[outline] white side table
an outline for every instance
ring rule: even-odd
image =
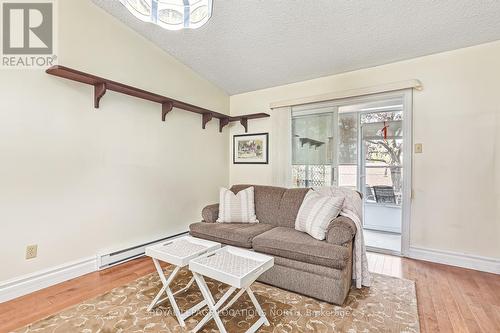
[[[227,246],[213,252],[208,253],[190,261],[189,268],[191,270],[201,292],[210,311],[198,324],[191,332],[198,332],[210,319],[214,319],[218,328],[221,333],[226,333],[226,330],[219,316],[220,312],[225,310],[235,303],[240,296],[246,292],[250,298],[258,313],[260,318],[246,332],[251,333],[258,331],[256,330],[263,325],[269,326],[269,323],[260,305],[254,295],[250,287],[253,282],[263,273],[274,265],[274,258],[270,256],[239,248]],[[204,276],[221,282],[230,285],[229,289],[216,303],[205,281]],[[237,289],[239,289],[230,301],[223,307],[222,306],[233,293]]]
[[[204,300],[185,312],[181,313],[175,300],[174,296],[179,293],[186,291],[194,282],[194,277],[189,281],[187,285],[174,293],[170,290],[170,285],[181,268],[187,266],[190,260],[202,255],[220,248],[220,243],[210,241],[189,236],[185,236],[148,247],[146,249],[145,253],[152,258],[157,271],[163,285],[161,289],[148,307],[149,312],[157,305],[167,300],[169,300],[180,325],[185,326],[184,320],[206,305]],[[159,262],[159,261],[163,261],[176,266],[167,278]],[[160,299],[165,292],[166,297]]]

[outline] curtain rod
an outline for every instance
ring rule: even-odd
[[[416,79],[401,81],[368,87],[347,90],[327,93],[323,94],[279,101],[270,103],[270,108],[272,109],[306,104],[320,102],[342,99],[352,97],[356,97],[374,94],[394,91],[406,89],[410,89],[422,90],[423,86],[420,81]]]

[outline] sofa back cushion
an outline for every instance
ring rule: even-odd
[[[307,188],[296,188],[288,189],[280,187],[253,185],[234,185],[230,190],[236,193],[251,186],[254,186],[254,192],[255,212],[259,222],[277,226],[294,228],[297,215],[305,195],[309,189]]]

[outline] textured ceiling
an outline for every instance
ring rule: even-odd
[[[91,0],[231,95],[240,93],[398,61],[415,57],[478,44],[500,39],[500,0],[391,0],[266,0],[214,0],[214,10],[212,18],[206,25],[197,30],[167,31],[151,24],[141,22],[128,12],[118,1],[102,0]]]

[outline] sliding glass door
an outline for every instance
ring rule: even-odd
[[[334,185],[353,189],[363,194],[364,213],[363,226],[369,248],[384,249],[392,253],[401,253],[404,211],[409,208],[403,206],[409,204],[410,192],[404,180],[404,173],[407,169],[408,157],[403,153],[406,146],[406,134],[404,128],[411,128],[405,120],[408,105],[407,94],[394,94],[293,107],[292,112],[292,184],[297,187],[314,187]]]

